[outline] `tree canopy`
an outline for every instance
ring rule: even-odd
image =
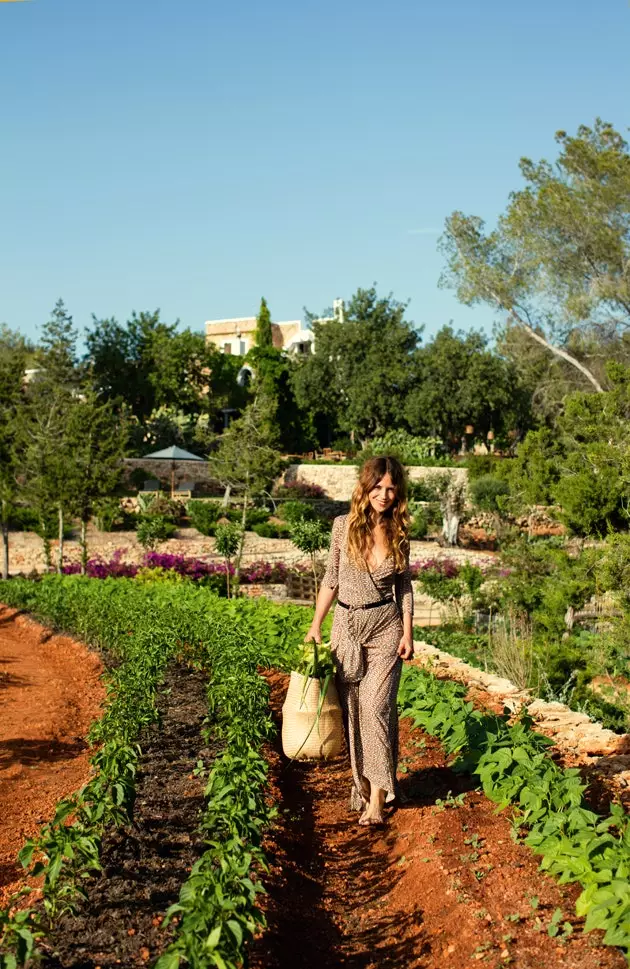
[[[485,438],[491,429],[497,436],[515,430],[525,431],[530,424],[528,399],[519,381],[515,366],[488,348],[488,338],[480,332],[456,333],[448,326],[442,328],[431,341],[416,351],[411,362],[414,383],[406,400],[404,413],[411,432],[417,435],[431,435],[453,443],[459,441],[467,425],[473,425],[478,436]]]
[[[409,362],[410,355],[419,342],[420,332],[405,317],[406,305],[398,302],[391,296],[379,297],[375,288],[358,290],[349,303],[343,316],[320,321],[311,316],[315,340],[315,351],[296,367],[293,382],[298,403],[333,434],[338,430],[355,435],[360,440],[365,440],[401,423],[401,407],[412,384]]]
[[[580,389],[603,390],[601,380],[570,346],[577,333],[586,338],[618,336],[630,328],[630,155],[627,144],[613,126],[598,119],[593,128],[580,126],[575,137],[559,131],[555,137],[561,149],[555,164],[523,158],[519,166],[526,187],[512,193],[505,213],[499,218],[496,228],[488,233],[482,219],[455,211],[447,220],[442,245],[448,263],[442,282],[455,288],[461,301],[467,304],[484,302],[508,313],[509,326],[515,326],[575,369],[581,381]]]

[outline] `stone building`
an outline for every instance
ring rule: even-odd
[[[254,345],[256,325],[256,317],[210,320],[205,322],[206,341],[215,345],[224,353],[245,356]],[[272,323],[273,343],[276,348],[297,354],[306,354],[311,352],[313,333],[304,329],[301,320]]]

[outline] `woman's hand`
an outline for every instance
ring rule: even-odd
[[[319,644],[322,642],[321,629],[319,626],[314,623],[312,623],[305,637],[305,642],[315,642]]]
[[[413,641],[412,637],[405,634],[402,635],[398,649],[398,655],[404,660],[410,659],[413,655]]]

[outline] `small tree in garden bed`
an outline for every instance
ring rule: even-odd
[[[310,556],[313,575],[314,577],[316,598],[318,593],[318,582],[316,556],[318,552],[328,547],[330,543],[330,532],[324,523],[320,521],[310,521],[303,519],[299,519],[291,524],[291,539],[294,545],[301,551]]]
[[[159,543],[168,539],[176,532],[176,526],[165,517],[161,515],[146,518],[138,524],[137,535],[138,542],[146,549],[151,550],[156,548]]]
[[[226,565],[227,597],[231,598],[230,579],[230,574],[232,566],[231,560],[238,550],[241,542],[242,530],[237,526],[233,524],[223,524],[218,526],[217,525],[215,543],[216,550],[225,560]]]
[[[269,417],[271,405],[264,397],[257,397],[246,409],[243,416],[232,422],[222,435],[218,451],[208,459],[212,474],[227,488],[240,494],[242,501],[241,525],[237,550],[235,573],[238,579],[247,522],[247,513],[255,497],[267,493],[283,466],[282,458],[276,449],[277,439],[271,431]]]

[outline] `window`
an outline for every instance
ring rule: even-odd
[[[223,350],[224,354],[231,354],[232,350],[232,347],[231,342],[225,342],[223,346]]]

